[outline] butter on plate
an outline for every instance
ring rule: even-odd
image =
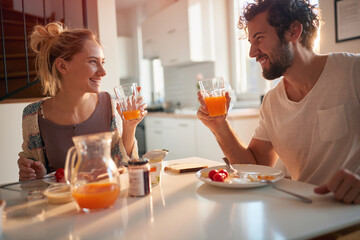
[[[204,168],[207,168],[208,166],[209,165],[194,163],[183,163],[179,164],[173,164],[166,166],[164,170],[165,172],[176,173],[183,173],[192,172],[196,172]]]

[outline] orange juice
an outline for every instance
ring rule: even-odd
[[[123,115],[125,120],[129,120],[136,119],[140,117],[140,110],[133,110],[131,111],[126,111],[122,112]]]
[[[219,96],[217,97],[206,97],[204,98],[210,115],[212,117],[223,115],[226,113],[226,100],[225,96]]]
[[[114,183],[90,183],[74,190],[73,190],[72,194],[77,203],[78,203],[79,207],[89,209],[96,209],[105,208],[109,207],[113,205],[117,199],[119,192],[119,186]]]

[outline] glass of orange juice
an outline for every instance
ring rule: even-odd
[[[140,105],[138,99],[139,95],[137,83],[131,83],[127,84],[123,84],[114,88],[115,93],[119,102],[121,111],[121,115],[122,119],[126,121],[128,120],[132,120],[140,118]]]
[[[213,77],[215,78],[204,79],[206,80],[201,80],[197,83],[199,83],[200,90],[204,98],[205,103],[208,109],[208,110],[210,117],[214,117],[219,116],[226,114],[227,111],[226,106],[225,87],[225,83],[223,78],[221,77]]]

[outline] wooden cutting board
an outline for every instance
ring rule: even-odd
[[[174,173],[183,173],[192,172],[196,172],[204,168],[207,168],[208,166],[209,165],[194,163],[184,163],[180,164],[173,164],[169,165],[164,168],[164,171]]]

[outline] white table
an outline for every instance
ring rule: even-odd
[[[35,200],[31,208],[20,209],[16,210],[16,206],[7,208],[7,214],[12,217],[4,219],[4,239],[173,239],[186,240],[193,239],[307,239],[333,232],[360,223],[360,205],[348,205],[335,201],[331,195],[321,196],[313,193],[313,185],[283,179],[276,183],[279,187],[291,190],[313,199],[313,204],[307,204],[268,186],[250,189],[230,189],[215,187],[204,183],[196,178],[195,173],[180,174],[176,175],[162,172],[161,178],[161,184],[152,189],[152,194],[145,197],[135,198],[127,196],[127,174],[122,175],[123,184],[121,193],[115,205],[111,208],[91,213],[79,213],[74,202],[62,205],[48,205],[44,202],[37,204]],[[164,165],[177,162],[200,162],[214,167],[222,163],[199,158],[187,158],[170,161],[165,161]],[[7,190],[1,189],[1,195],[5,195]],[[22,218],[21,214],[26,215],[30,216]]]

